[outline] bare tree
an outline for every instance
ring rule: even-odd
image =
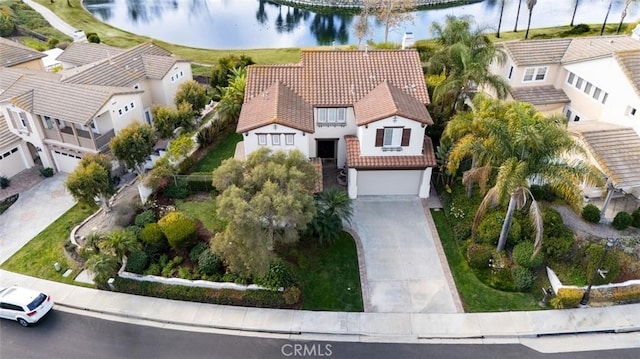
[[[360,14],[358,18],[354,23],[352,29],[354,34],[358,39],[358,47],[360,47],[363,39],[367,36],[371,34],[372,30],[371,25],[369,20],[369,16],[372,15],[371,11],[370,2],[365,1],[361,10]]]
[[[409,12],[417,8],[416,0],[363,0],[364,6],[370,8],[372,13],[380,23],[384,25],[385,30],[384,35],[384,42],[388,42],[388,36],[389,30],[397,27],[406,22],[413,22],[415,16]]]

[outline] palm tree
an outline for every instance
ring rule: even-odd
[[[625,5],[623,9],[621,14],[621,18],[618,26],[616,34],[619,34],[623,23],[625,18],[627,15],[628,7],[629,7],[632,0],[626,0],[625,3]]]
[[[528,20],[527,31],[526,29],[525,39],[528,39],[528,37],[530,26],[532,15],[532,11],[534,7],[537,3],[537,0],[527,0],[527,6],[529,10],[529,15]]]
[[[106,281],[117,273],[118,263],[118,259],[114,256],[107,253],[97,253],[89,257],[85,263],[85,267],[94,274],[94,280],[98,285],[105,285]]]
[[[226,123],[233,122],[238,120],[244,99],[244,93],[246,82],[246,70],[245,66],[240,68],[235,68],[231,69],[231,73],[229,75],[229,86],[217,89],[221,92],[221,99],[217,107],[218,114],[221,120]]]
[[[579,6],[579,0],[575,0],[575,4],[571,20],[570,25],[570,26],[574,26],[574,21],[578,6]]]
[[[136,235],[132,232],[128,230],[118,230],[108,235],[101,243],[101,251],[114,256],[119,259],[123,258],[126,255],[140,248],[140,244],[137,240]]]
[[[438,23],[434,23],[431,28],[438,44],[439,48],[429,60],[427,64],[429,74],[444,74],[445,79],[434,88],[434,101],[442,104],[449,99],[452,104],[451,113],[455,111],[460,100],[466,98],[480,86],[486,87],[494,92],[498,98],[505,98],[508,92],[509,85],[502,77],[495,75],[488,68],[494,61],[502,65],[506,59],[506,54],[497,48],[487,36],[483,33],[483,29],[470,30],[473,20],[469,17],[462,17],[448,16],[443,27]]]
[[[518,0],[518,4],[517,11],[514,28],[514,32],[517,32],[518,23],[522,0]]]
[[[477,228],[489,207],[508,204],[507,212],[498,243],[497,251],[504,250],[509,229],[516,208],[522,208],[529,202],[529,215],[535,231],[535,254],[540,249],[542,236],[542,218],[540,210],[529,189],[530,183],[546,184],[577,210],[582,198],[580,184],[602,184],[603,178],[598,170],[580,161],[568,161],[568,155],[584,153],[582,147],[567,133],[564,118],[553,116],[546,117],[537,112],[533,106],[525,103],[511,102],[503,104],[494,99],[483,99],[489,104],[482,104],[492,111],[487,115],[478,110],[477,126],[484,128],[474,146],[465,145],[466,136],[458,139],[449,157],[450,169],[455,170],[461,158],[468,158],[474,155],[478,157],[478,169],[467,174],[465,181],[482,179],[486,181],[490,172],[497,168],[497,174],[494,186],[488,190],[474,217],[472,232],[475,236]]]
[[[501,4],[499,20],[496,36],[498,38],[500,38],[500,32],[503,15],[505,3],[505,0],[501,0]]]
[[[350,223],[353,215],[352,202],[347,193],[337,188],[331,188],[320,193],[316,198],[316,214],[311,223],[311,227],[319,239],[320,243],[331,243],[338,239],[343,227],[343,222]]]

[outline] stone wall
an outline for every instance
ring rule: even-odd
[[[360,8],[363,4],[363,0],[272,0],[271,2],[284,4],[301,5],[316,7],[325,7],[348,8]],[[419,7],[440,5],[460,3],[478,2],[483,0],[473,0],[469,1],[459,0],[415,0],[417,6]]]

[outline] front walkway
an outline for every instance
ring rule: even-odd
[[[425,212],[419,198],[409,197],[373,197],[360,197],[354,201],[354,209],[353,228],[360,238],[363,247],[366,276],[363,285],[365,311],[392,313],[455,313],[463,310],[456,304],[451,290],[427,220],[431,213]]]
[[[4,262],[34,237],[58,218],[76,203],[63,185],[67,175],[63,173],[58,173],[52,177],[46,179],[25,192],[21,192],[17,201],[5,212],[0,217],[0,264]]]

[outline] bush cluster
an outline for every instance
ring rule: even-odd
[[[127,265],[126,263],[125,271],[138,274],[142,274],[147,267],[149,262],[149,256],[143,251],[138,251],[130,254],[127,258]]]
[[[560,234],[556,236],[547,236],[545,226],[545,233],[544,238],[542,244],[541,253],[549,260],[559,260],[565,257],[570,252],[573,247],[575,243],[574,237],[574,233],[568,228],[564,228]]]
[[[159,220],[158,224],[172,249],[177,250],[185,250],[191,248],[195,244],[196,238],[196,227],[195,222],[180,212],[171,212]]]
[[[265,287],[277,289],[278,288],[287,288],[293,286],[295,282],[293,274],[287,265],[280,259],[276,259],[270,263],[270,266],[268,271],[264,276],[259,279],[259,284]]]
[[[632,219],[631,226],[632,226],[636,228],[640,228],[640,208],[635,210],[631,213]]]
[[[601,216],[600,210],[599,208],[592,204],[587,204],[582,210],[581,215],[583,219],[589,222],[594,223],[599,223]]]
[[[189,259],[190,259],[192,263],[196,264],[201,253],[208,249],[207,243],[201,242],[196,243],[191,249],[189,253]]]
[[[198,257],[197,265],[199,270],[206,275],[213,275],[222,271],[223,265],[222,259],[217,255],[206,248]]]
[[[168,187],[164,191],[164,195],[170,198],[180,199],[184,199],[188,197],[191,193],[187,182],[181,179],[177,181],[171,181]],[[181,163],[187,162],[186,160]]]
[[[551,301],[552,305],[557,309],[571,308],[575,308],[579,305],[581,300],[584,293],[584,290],[576,288],[560,288],[557,293],[555,297]]]
[[[627,229],[632,222],[632,217],[628,212],[622,211],[623,212],[618,212],[614,218],[612,225],[615,229],[619,230],[623,230]]]
[[[542,186],[538,185],[531,185],[530,190],[533,196],[536,201],[540,201],[545,200],[543,201],[553,202],[557,198],[556,194],[550,186],[546,184]]]
[[[135,219],[135,225],[138,227],[143,228],[148,224],[155,223],[157,219],[155,213],[151,210],[146,210],[136,216]]]
[[[168,244],[164,234],[159,224],[155,223],[149,223],[144,227],[140,233],[139,238],[147,247],[151,248],[153,253],[165,250]]]
[[[480,269],[489,268],[489,260],[493,258],[494,250],[492,246],[484,244],[470,243],[467,247],[466,253],[466,257],[469,264],[472,268]]]
[[[535,282],[536,277],[534,273],[530,270],[526,268],[520,267],[513,267],[511,272],[513,280],[515,289],[518,291],[529,291],[532,287]]]
[[[477,238],[479,242],[490,244],[497,244],[501,232],[505,216],[505,212],[497,211],[488,214],[483,220],[478,227],[477,234]],[[514,244],[519,242],[521,237],[521,231],[522,233],[520,222],[516,217],[513,216],[507,239],[509,243]]]
[[[536,256],[532,257],[534,250],[534,243],[527,241],[519,243],[515,246],[512,253],[512,257],[515,263],[520,266],[525,268],[532,269],[539,267],[543,262],[544,257],[541,253],[537,253]]]

